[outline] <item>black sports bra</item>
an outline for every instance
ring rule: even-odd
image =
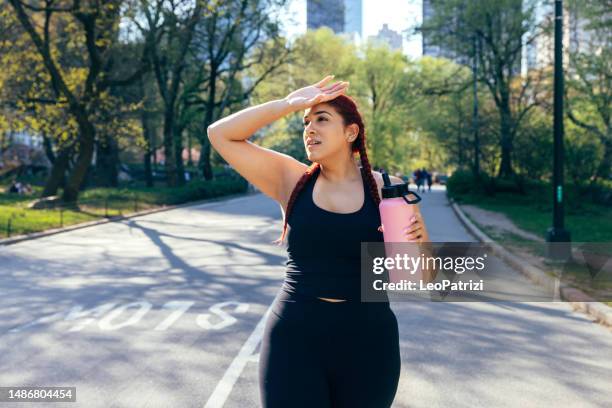
[[[358,211],[344,214],[327,211],[317,206],[313,200],[313,188],[320,172],[320,168],[310,178],[294,202],[292,211],[288,220],[286,273],[283,288],[287,295],[296,294],[311,297],[325,297],[359,301],[361,293],[360,283],[361,267],[361,242],[383,242],[383,234],[377,230],[381,224],[380,215],[362,174],[362,183],[364,191],[364,203]]]

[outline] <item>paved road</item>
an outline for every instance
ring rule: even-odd
[[[77,386],[77,404],[56,404],[52,406],[123,407],[212,407],[245,408],[258,406],[257,365],[259,341],[266,311],[283,281],[285,250],[270,244],[280,233],[280,208],[262,194],[232,200],[184,208],[78,230],[0,248],[0,386],[34,385]],[[397,302],[392,305],[400,325],[402,373],[394,407],[475,407],[612,406],[612,396],[607,386],[612,382],[612,336],[610,331],[573,312],[566,303],[461,303]],[[447,204],[443,189],[424,194],[422,208],[433,241],[472,241]],[[519,285],[527,284],[523,277],[499,263],[499,273],[511,274]]]

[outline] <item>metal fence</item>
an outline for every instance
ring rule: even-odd
[[[0,238],[7,238],[18,234],[36,232],[53,228],[61,228],[65,226],[67,220],[70,225],[81,222],[104,218],[110,218],[138,212],[145,209],[164,206],[163,202],[159,203],[142,193],[131,191],[120,197],[116,192],[111,192],[108,196],[91,199],[80,199],[74,203],[66,204],[48,202],[48,208],[41,208],[35,211],[29,211],[24,208],[15,207],[8,210],[8,215],[0,214]],[[229,183],[242,180],[246,183],[234,170],[228,168],[215,171],[214,180]],[[67,219],[67,212],[73,218],[77,212],[79,220]],[[245,192],[251,192],[255,189],[251,188],[245,188]]]
[[[135,213],[144,209],[153,207],[159,205],[142,200],[137,193],[133,193],[124,199],[119,199],[116,197],[106,197],[93,199],[79,200],[75,203],[66,204],[50,203],[48,208],[41,208],[39,212],[31,213],[25,209],[16,208],[5,218],[4,226],[0,225],[3,230],[5,239],[12,236],[16,233],[26,233],[38,231],[51,228],[60,228],[64,227],[67,212],[76,212],[85,218],[89,216],[93,219],[120,217],[126,214]],[[44,225],[44,228],[30,228],[33,224],[32,219],[40,218],[40,214],[45,214],[45,219],[38,225]],[[24,228],[24,224],[29,226]]]

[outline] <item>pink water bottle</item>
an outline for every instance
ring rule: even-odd
[[[387,173],[383,170],[382,174],[384,185],[382,189],[382,199],[379,205],[379,210],[383,228],[384,242],[406,242],[403,231],[405,227],[409,226],[411,222],[411,218],[415,213],[415,206],[422,198],[417,194],[408,190],[408,183],[395,184],[391,184],[390,179]],[[416,198],[406,198],[411,194]]]
[[[379,209],[383,230],[386,257],[395,259],[397,254],[402,258],[406,255],[412,257],[419,256],[420,249],[417,244],[406,245],[407,241],[405,237],[404,229],[411,224],[411,218],[416,213],[415,204],[422,200],[419,195],[413,192],[409,191],[407,183],[395,184],[391,184],[390,179],[387,173],[382,171],[384,186],[382,189],[382,199],[379,205]],[[408,280],[418,280],[423,275],[421,270],[412,272],[391,267],[387,269],[389,273],[389,281],[395,283]],[[406,198],[411,195],[415,198]]]

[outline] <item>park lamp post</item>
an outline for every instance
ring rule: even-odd
[[[547,256],[552,259],[559,260],[566,260],[571,258],[571,245],[570,232],[564,228],[563,185],[563,159],[564,155],[563,144],[563,85],[563,4],[562,0],[555,0],[554,46],[554,146],[552,191],[553,189],[553,226],[548,229],[546,237],[547,244]]]

